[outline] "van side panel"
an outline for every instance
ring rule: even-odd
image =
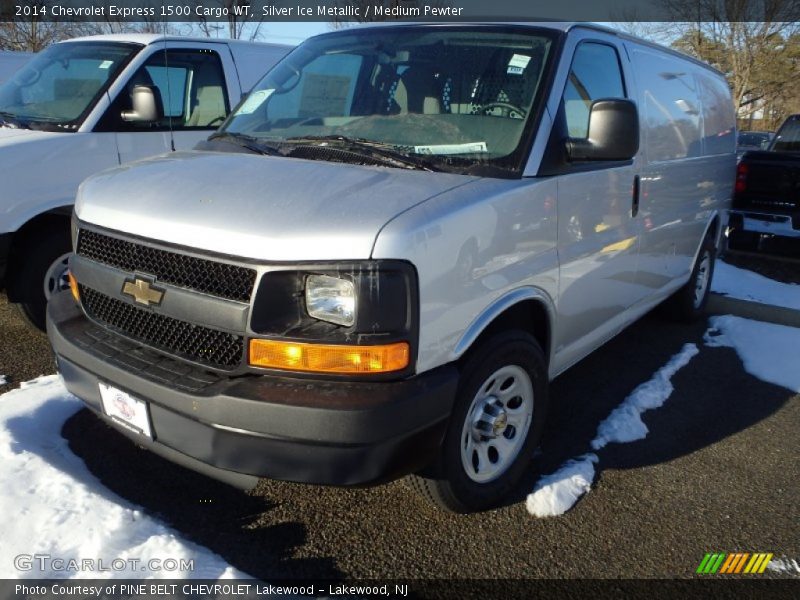
[[[716,74],[689,61],[644,45],[627,43],[636,75],[637,97],[643,134],[640,209],[641,240],[638,281],[653,293],[670,291],[688,279],[696,253],[710,219],[727,208],[733,183],[735,124],[729,95],[720,85]]]

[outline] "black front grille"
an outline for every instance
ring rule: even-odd
[[[78,237],[77,254],[86,258],[131,272],[141,272],[151,275],[161,282],[236,301],[249,302],[256,277],[256,271],[249,268],[173,252],[105,235],[91,230],[81,229]]]
[[[243,356],[244,342],[241,336],[197,325],[152,312],[110,297],[85,286],[80,286],[80,295],[83,306],[89,316],[112,330],[156,348],[184,358],[218,368],[229,370],[239,366]]]

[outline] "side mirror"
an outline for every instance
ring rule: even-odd
[[[155,122],[159,121],[163,116],[163,107],[158,89],[153,86],[145,85],[136,85],[131,95],[133,107],[131,111],[123,111],[121,115],[123,120],[130,122],[138,122],[142,123]]]
[[[590,109],[589,118],[588,135],[586,139],[569,138],[566,143],[566,151],[570,161],[625,160],[631,160],[639,150],[639,120],[636,106],[632,101],[624,99],[601,99],[593,102]]]

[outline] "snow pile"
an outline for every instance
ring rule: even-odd
[[[557,472],[539,479],[532,493],[527,496],[526,506],[529,513],[537,517],[544,517],[557,516],[564,513],[572,507],[583,494],[589,492],[595,475],[594,463],[598,463],[598,458],[595,454],[589,453],[564,464]]]
[[[590,443],[594,450],[599,450],[611,442],[625,443],[645,438],[649,431],[640,416],[646,411],[661,407],[675,389],[670,380],[678,370],[687,365],[690,361],[699,351],[695,344],[685,344],[680,352],[676,355],[647,382],[639,386],[599,425],[596,438]]]
[[[777,559],[773,558],[767,565],[767,569],[780,573],[784,573],[796,576],[800,576],[800,563],[794,559],[784,557],[783,559]]]
[[[8,384],[7,383],[7,381],[5,375],[0,375],[0,386]]]
[[[670,381],[677,371],[686,365],[699,351],[695,344],[685,344],[679,353],[673,356],[650,380],[639,386],[600,424],[595,439],[590,443],[593,449],[598,450],[612,442],[623,443],[645,438],[649,431],[640,416],[643,412],[662,406],[674,389]],[[555,473],[540,478],[526,501],[526,509],[533,515],[538,517],[557,516],[563,514],[572,507],[583,494],[589,492],[595,475],[594,464],[598,462],[597,454],[589,453],[575,459],[569,460]]]
[[[706,344],[713,347],[725,346],[734,348],[742,361],[746,371],[761,380],[787,388],[796,393],[800,392],[800,357],[797,352],[800,347],[800,330],[792,327],[756,321],[730,315],[711,317],[710,322],[711,329],[705,335]]]
[[[83,405],[66,391],[59,376],[54,375],[23,383],[20,389],[3,394],[0,401],[0,512],[4,517],[0,522],[0,578],[78,578],[117,577],[221,578],[248,577],[226,564],[220,557],[197,545],[181,539],[176,533],[104,488],[71,451],[60,433],[63,423]],[[69,565],[73,558],[79,564],[82,559],[92,559],[97,568],[100,560],[107,571],[80,571]],[[29,570],[15,558],[21,555],[49,555],[53,560],[41,565],[35,558]],[[172,570],[168,559],[194,561],[194,570]],[[162,563],[148,563],[152,558]]]
[[[738,268],[722,261],[718,260],[715,265],[714,275],[712,281],[712,291],[732,297],[759,303],[785,307],[791,309],[800,310],[800,285],[782,283],[747,270]]]

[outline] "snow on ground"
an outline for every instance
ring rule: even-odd
[[[7,382],[6,378],[4,375],[0,375],[0,386],[5,385]]]
[[[800,576],[800,564],[798,560],[785,557],[781,559],[774,558],[767,564],[767,569],[780,573],[785,573],[796,576]]]
[[[679,353],[673,356],[650,380],[639,386],[600,424],[595,439],[590,443],[593,449],[598,450],[612,442],[624,443],[645,438],[649,430],[640,418],[643,412],[662,406],[674,389],[670,381],[676,372],[687,364],[699,351],[695,344],[685,344]],[[597,454],[589,453],[575,459],[569,460],[555,473],[540,478],[526,501],[526,507],[531,514],[538,517],[558,516],[570,509],[582,495],[590,490],[595,474],[594,464],[598,462]]]
[[[0,396],[0,515],[0,578],[94,578],[117,577],[221,578],[248,577],[227,564],[223,559],[204,548],[181,538],[178,534],[106,489],[88,470],[81,459],[72,453],[60,433],[63,423],[83,405],[67,392],[59,376],[53,375],[36,379]],[[72,559],[92,559],[97,570],[101,559],[107,571],[78,571],[68,562]],[[165,570],[174,566],[167,559],[194,560],[194,570]],[[14,559],[20,555],[48,555],[52,558],[45,564],[34,558]],[[33,569],[23,570],[32,560]]]
[[[641,414],[646,411],[661,407],[674,390],[671,380],[675,373],[687,364],[699,351],[695,344],[685,344],[680,352],[671,358],[669,362],[658,371],[650,380],[639,386],[599,425],[596,438],[591,442],[592,450],[599,450],[611,442],[624,443],[644,439],[649,432],[647,427],[641,419]]]
[[[800,285],[779,282],[750,271],[733,266],[718,259],[715,265],[711,291],[735,298],[766,304],[800,310]]]
[[[742,361],[747,372],[761,380],[785,387],[794,392],[800,393],[800,355],[797,350],[800,346],[800,332],[798,328],[762,322],[729,315],[711,317],[710,322],[710,329],[705,336],[707,346],[726,346],[734,348]]]
[[[589,492],[595,475],[594,464],[598,462],[598,457],[591,452],[576,459],[568,461],[557,472],[539,479],[532,493],[527,496],[526,505],[528,512],[537,517],[559,516],[571,508],[583,494]]]

